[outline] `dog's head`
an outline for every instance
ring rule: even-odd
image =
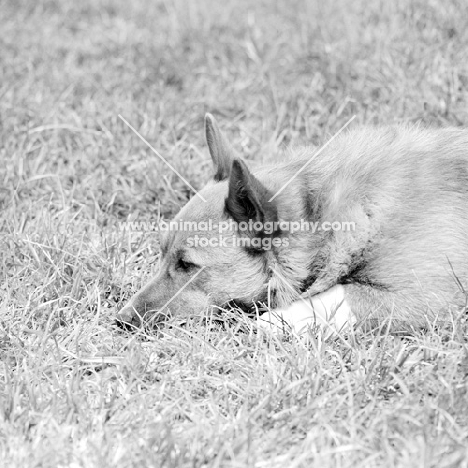
[[[169,316],[196,313],[209,306],[221,306],[231,301],[248,306],[259,301],[274,303],[275,297],[270,297],[272,270],[281,260],[278,255],[288,256],[285,248],[287,237],[275,227],[278,217],[278,206],[275,200],[270,201],[274,194],[252,174],[243,160],[236,156],[211,115],[207,114],[205,118],[206,139],[214,165],[214,178],[179,212],[166,231],[161,233],[161,262],[159,274],[131,298],[130,302],[118,313],[117,322],[138,327],[143,322],[158,322]],[[303,268],[294,275],[300,281],[308,272]]]

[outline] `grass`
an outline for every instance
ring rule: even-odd
[[[468,125],[468,7],[463,0],[336,1],[201,1],[0,0],[0,301],[0,458],[4,467],[104,466],[193,467],[468,467],[468,376],[467,327],[464,311],[453,311],[453,326],[405,337],[357,335],[345,341],[303,343],[292,340],[266,339],[246,317],[217,327],[191,317],[184,326],[180,319],[153,337],[125,334],[113,326],[115,312],[155,271],[158,255],[158,236],[122,232],[118,227],[120,221],[172,216],[190,197],[190,191],[117,117],[123,115],[198,189],[210,178],[211,166],[202,133],[204,112],[212,111],[245,158],[260,162],[283,144],[321,144],[354,114],[361,125],[419,121],[432,126]]]

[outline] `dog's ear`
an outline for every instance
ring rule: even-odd
[[[278,220],[277,207],[274,201],[268,202],[273,195],[249,170],[244,161],[236,158],[233,161],[230,173],[228,196],[226,199],[225,206],[226,211],[237,223],[253,221],[254,222],[258,221],[262,223],[270,222],[274,222]]]
[[[229,176],[232,163],[235,156],[235,153],[225,137],[220,130],[212,114],[206,113],[205,118],[205,134],[206,140],[214,165],[215,173],[213,178],[217,181],[226,180]]]

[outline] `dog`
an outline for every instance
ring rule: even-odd
[[[137,293],[117,315],[118,324],[133,327],[151,322],[158,323],[171,316],[197,313],[209,307],[223,308],[230,304],[258,312],[262,327],[284,330],[285,324],[291,332],[301,334],[317,325],[339,332],[357,325],[376,326],[388,322],[392,332],[421,328],[437,322],[450,320],[452,311],[465,307],[468,272],[468,131],[461,129],[427,129],[417,126],[363,127],[341,134],[321,150],[302,148],[285,161],[253,171],[236,153],[220,130],[213,116],[208,113],[205,117],[206,142],[214,165],[214,178],[184,206],[173,221],[174,226],[190,225],[191,229],[167,229],[160,237],[161,261],[159,274]]]

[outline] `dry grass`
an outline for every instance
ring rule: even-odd
[[[362,124],[420,120],[431,125],[468,125],[468,9],[465,0],[335,1],[187,2],[180,1],[0,0],[0,282],[0,456],[3,466],[304,467],[317,466],[358,467],[468,467],[467,326],[463,312],[454,311],[453,327],[404,338],[358,334],[347,342],[303,343],[268,339],[241,317],[242,331],[232,324],[217,328],[194,319],[168,327],[160,336],[127,335],[113,327],[115,310],[155,271],[158,250],[157,236],[119,232],[118,221],[171,216],[191,196],[186,186],[145,147],[117,117],[120,112],[154,144],[196,188],[203,185],[212,170],[202,136],[202,116],[207,109],[216,114],[235,144],[249,159],[260,160],[283,144],[321,143],[355,113]]]

